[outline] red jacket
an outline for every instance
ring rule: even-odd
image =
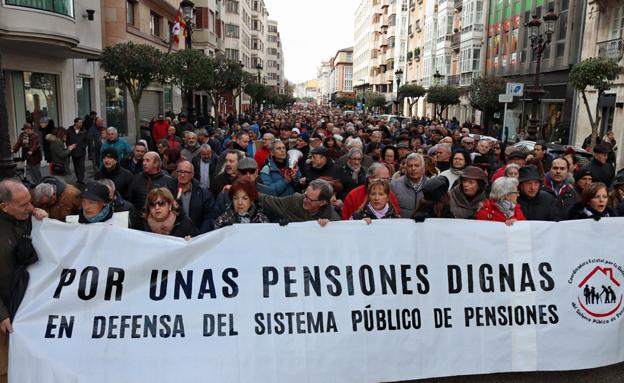
[[[360,185],[351,191],[346,197],[342,208],[341,217],[344,220],[349,220],[354,212],[361,208],[367,197],[366,190],[366,185]],[[395,210],[397,215],[401,214],[398,201],[394,193],[391,190],[390,195],[390,201],[393,206]]]
[[[254,156],[254,160],[256,161],[258,167],[258,171],[260,172],[265,164],[270,154],[270,151],[262,146],[256,152]]]
[[[508,218],[501,212],[496,203],[493,199],[489,199],[484,202],[483,208],[474,215],[477,220],[483,220],[500,222],[504,222],[508,219],[525,220],[526,219],[522,212],[519,204],[515,204],[514,215]]]
[[[155,121],[153,126],[152,133],[152,137],[154,141],[155,145],[159,140],[163,139],[166,139],[168,135],[167,131],[169,127],[168,121],[164,120],[162,121]]]

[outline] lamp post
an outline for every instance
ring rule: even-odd
[[[259,62],[255,67],[257,71],[257,82],[260,83],[261,83],[261,76],[263,68],[263,67]]]
[[[400,85],[403,72],[401,68],[400,68],[395,71],[395,77],[397,85],[397,114],[401,116],[401,110],[400,89]]]
[[[239,97],[238,104],[238,111],[239,119],[241,115],[242,117],[242,80],[241,83],[239,86],[239,94],[238,99]],[[244,65],[242,61],[239,61],[239,63],[241,70],[241,74],[242,76],[244,72]]]
[[[434,75],[433,74],[434,80],[434,86],[439,86],[443,75],[440,74],[438,70],[437,69]]]
[[[527,132],[530,139],[536,139],[539,126],[539,103],[542,97],[546,94],[545,90],[541,88],[540,81],[540,72],[542,55],[545,49],[551,42],[557,20],[559,16],[551,8],[548,13],[543,17],[543,21],[538,19],[537,15],[533,15],[531,20],[526,25],[529,29],[529,35],[531,43],[531,47],[536,57],[536,64],[534,85],[527,90],[528,95],[532,98],[532,114],[527,127]],[[543,22],[545,25],[545,38],[540,32],[540,28]]]
[[[14,162],[10,142],[9,131],[8,116],[6,107],[5,90],[5,84],[4,73],[2,70],[2,58],[0,53],[0,180],[8,178],[12,178],[15,174],[16,163]]]
[[[185,22],[186,35],[185,40],[185,49],[192,49],[193,18],[194,10],[195,10],[193,1],[187,0],[182,0],[180,3],[180,8],[182,11],[182,16]],[[188,90],[186,95],[187,101],[187,116],[190,122],[194,122],[194,109],[193,90]]]

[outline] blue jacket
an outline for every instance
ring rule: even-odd
[[[301,173],[297,169],[297,174],[294,180],[290,183],[286,183],[284,178],[272,157],[269,157],[268,162],[261,170],[260,175],[263,184],[270,188],[273,192],[275,196],[289,196],[295,193],[295,187],[301,177]],[[286,158],[286,162],[288,163],[288,158]]]
[[[101,145],[100,153],[106,149],[111,147],[115,149],[118,155],[118,161],[121,161],[126,158],[131,156],[133,151],[131,146],[125,141],[121,139],[116,139],[118,140],[112,142],[108,140]],[[102,160],[100,155],[99,162],[101,167]]]

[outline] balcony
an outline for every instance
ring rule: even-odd
[[[459,87],[460,83],[460,75],[449,75],[448,78],[447,84],[450,86],[455,87]]]
[[[455,4],[455,9],[457,10],[461,10],[463,6],[463,0],[454,0]]]
[[[620,38],[599,42],[598,45],[598,56],[608,58],[612,60],[616,63],[620,62],[623,56],[624,52],[624,39]]]
[[[414,28],[415,32],[420,33],[421,31],[420,19],[416,20],[414,24]]]
[[[452,35],[451,42],[451,47],[452,49],[458,51],[460,48],[461,34],[460,32],[456,32]]]

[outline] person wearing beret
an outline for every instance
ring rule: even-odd
[[[602,143],[597,145],[594,149],[593,158],[590,162],[585,165],[582,169],[590,171],[593,177],[593,182],[602,182],[609,187],[614,179],[615,173],[613,166],[607,162],[609,154],[611,150],[610,145]]]
[[[111,204],[109,191],[107,187],[99,182],[94,181],[87,183],[81,195],[82,199],[78,222],[84,224],[101,223],[109,220],[113,217],[114,210]]]
[[[528,220],[551,221],[558,221],[557,203],[555,197],[547,192],[539,189],[543,183],[543,177],[539,175],[538,168],[534,165],[529,165],[519,169],[519,189],[520,193],[518,200],[524,216]]]

